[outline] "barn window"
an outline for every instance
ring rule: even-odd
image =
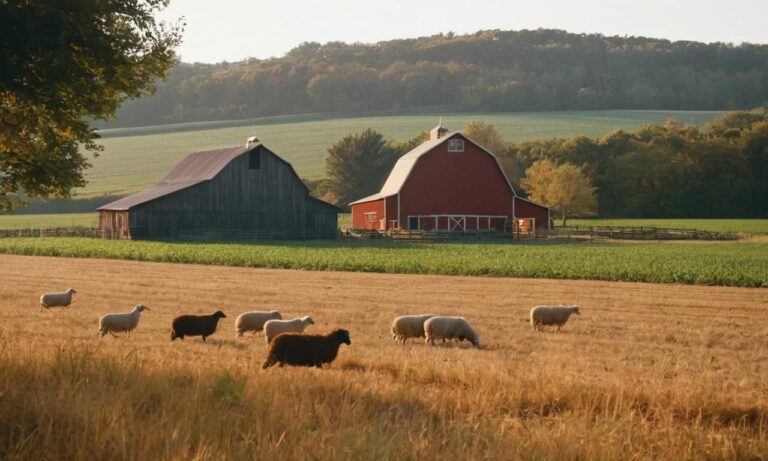
[[[464,152],[464,141],[461,139],[453,139],[448,141],[448,152]]]
[[[260,169],[261,149],[253,149],[249,154],[249,169],[256,170]]]
[[[369,213],[365,213],[365,217],[366,221],[375,221],[377,216],[376,212],[367,212]]]

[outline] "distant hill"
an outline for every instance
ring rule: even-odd
[[[181,64],[172,70],[169,80],[159,83],[156,95],[125,103],[109,127],[239,119],[280,115],[315,113],[354,114],[370,112],[397,112],[437,106],[444,112],[499,112],[609,109],[722,110],[753,108],[768,102],[768,45],[705,43],[636,37],[608,37],[597,34],[574,34],[558,30],[512,31],[491,30],[467,35],[451,34],[367,44],[326,43],[303,43],[280,58],[233,63],[207,64]]]

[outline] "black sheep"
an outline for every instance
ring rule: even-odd
[[[339,347],[343,343],[351,346],[351,342],[348,330],[338,329],[327,335],[312,335],[292,333],[283,333],[273,339],[267,358],[263,365],[265,369],[279,362],[281,367],[285,364],[299,366],[314,366],[322,369],[322,363],[330,363],[336,358]]]
[[[217,311],[209,315],[183,315],[175,318],[172,323],[171,341],[179,338],[183,340],[185,336],[202,336],[204,343],[207,336],[211,335],[216,331],[218,320],[227,316],[221,311]]]

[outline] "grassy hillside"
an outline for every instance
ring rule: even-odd
[[[98,213],[94,212],[84,213],[41,214],[0,215],[0,229],[33,229],[59,227],[70,227],[75,226],[94,227],[98,227]]]
[[[292,164],[300,176],[313,179],[323,177],[327,148],[343,136],[369,127],[378,130],[390,139],[408,139],[432,128],[441,114],[424,115],[378,116],[332,119],[307,116],[266,118],[247,121],[196,123],[156,127],[104,130],[102,143],[106,149],[103,154],[92,161],[93,167],[87,172],[88,186],[75,192],[81,198],[134,192],[154,183],[188,153],[244,143],[247,136],[256,135],[269,147]],[[649,122],[662,122],[669,118],[675,118],[685,122],[701,125],[718,117],[723,112],[631,111],[584,111],[576,112],[515,113],[509,114],[456,114],[443,116],[443,122],[451,130],[462,130],[471,120],[484,121],[494,125],[508,142],[577,135],[598,136],[619,129],[631,130]]]

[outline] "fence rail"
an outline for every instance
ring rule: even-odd
[[[0,229],[0,238],[9,237],[80,237],[101,238],[103,235],[102,230],[92,227],[74,226],[68,227],[34,228]]]
[[[738,240],[737,234],[695,229],[683,229],[648,227],[602,226],[568,226],[556,228],[548,232],[541,232],[520,234],[500,233],[492,230],[470,231],[403,230],[383,232],[372,230],[347,230],[342,236],[372,239],[379,238],[386,238],[394,241],[437,242],[460,240],[488,240],[528,238],[545,238],[559,240],[592,240],[603,239],[626,240]],[[259,231],[224,230],[215,233],[195,234],[179,234],[173,240],[196,241],[240,240],[272,240],[295,239],[334,238],[336,234],[309,232],[300,233],[269,230]],[[67,227],[13,229],[0,229],[0,238],[7,237],[80,237],[118,239],[122,237],[93,227],[73,226]]]
[[[556,239],[606,239],[629,240],[735,240],[739,238],[736,234],[696,229],[686,229],[647,227],[609,226],[568,226],[556,228],[550,232],[549,238]]]

